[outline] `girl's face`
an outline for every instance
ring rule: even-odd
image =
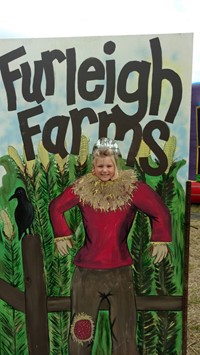
[[[115,166],[111,158],[109,157],[99,157],[95,159],[94,165],[93,172],[100,180],[105,182],[110,180],[114,177],[115,173]]]

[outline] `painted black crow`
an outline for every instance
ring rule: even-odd
[[[19,240],[21,239],[24,234],[30,233],[30,227],[33,221],[34,215],[34,209],[32,203],[28,200],[25,189],[22,187],[20,187],[16,188],[15,193],[9,198],[9,202],[10,201],[15,198],[19,201],[15,210],[15,218],[18,229],[18,236]]]

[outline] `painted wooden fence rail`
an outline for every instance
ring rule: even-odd
[[[43,265],[43,258],[40,240],[38,236],[28,235],[23,238],[22,245],[24,276],[25,291],[23,292],[5,282],[4,280],[0,279],[0,298],[17,310],[24,312],[26,315],[26,323],[29,351],[31,355],[49,355],[49,349],[48,318],[48,312],[70,311],[70,297],[47,297],[46,292],[46,288]],[[181,311],[184,307],[183,296],[137,296],[136,301],[137,309],[143,311],[147,310],[176,311]],[[106,302],[101,304],[101,309],[108,309]]]

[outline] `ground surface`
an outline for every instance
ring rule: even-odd
[[[187,335],[187,355],[200,355],[200,204],[193,204],[191,207],[190,233],[189,261],[189,274],[188,297],[188,312]]]

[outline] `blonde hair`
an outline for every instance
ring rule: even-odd
[[[102,158],[109,157],[112,161],[114,165],[115,171],[114,175],[112,179],[113,180],[117,179],[119,174],[119,168],[118,155],[110,148],[105,147],[101,147],[94,150],[92,156],[92,163],[93,167],[94,167],[98,158]]]

